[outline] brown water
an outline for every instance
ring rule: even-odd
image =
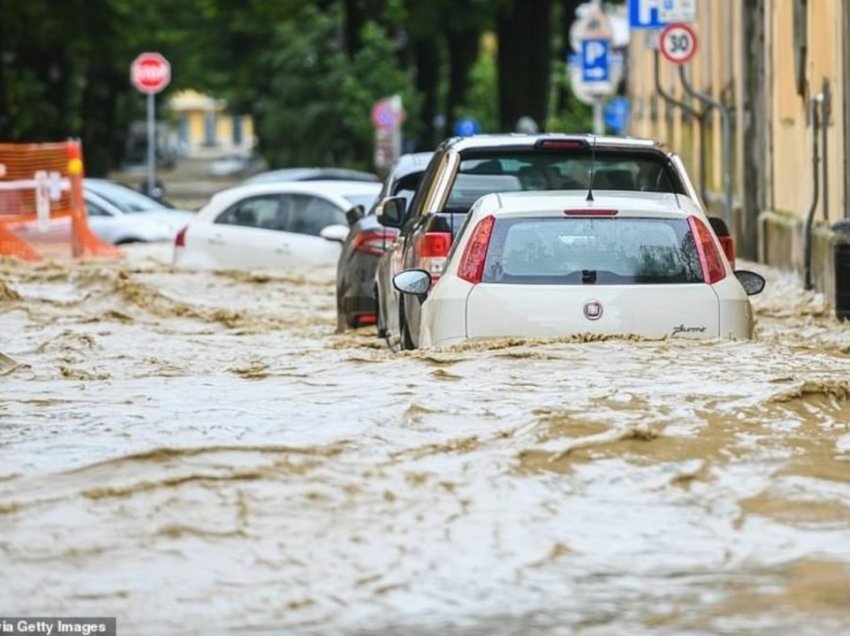
[[[0,261],[0,607],[5,615],[117,615],[121,634],[706,634],[850,634],[850,328],[834,322],[820,298],[800,292],[796,281],[770,273],[770,291],[756,300],[759,338],[753,342],[694,342],[577,338],[557,342],[505,341],[393,355],[365,331],[334,336],[333,271],[217,275],[176,271],[140,249],[128,263],[26,266]]]

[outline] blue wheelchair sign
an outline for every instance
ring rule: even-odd
[[[586,39],[581,41],[581,49],[582,81],[586,83],[602,82],[606,82],[610,81],[610,66],[609,62],[610,42],[606,39]]]

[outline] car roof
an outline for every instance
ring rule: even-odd
[[[83,186],[96,191],[101,190],[107,190],[113,192],[117,190],[129,190],[138,194],[145,194],[128,185],[120,182],[104,179],[87,177],[83,179]]]
[[[349,195],[361,195],[378,194],[381,188],[381,183],[375,182],[330,180],[326,181],[306,181],[263,183],[240,185],[219,192],[215,196],[226,194],[238,194],[244,196],[257,194],[295,193],[334,195],[342,196]]]
[[[263,172],[252,176],[243,181],[243,185],[266,183],[296,181],[343,180],[348,181],[379,182],[379,178],[375,174],[345,168],[323,167],[301,167],[299,168],[287,168]]]
[[[545,191],[498,193],[483,197],[478,206],[482,213],[503,216],[523,215],[575,209],[587,210],[594,209],[616,209],[626,215],[662,216],[667,217],[671,216],[684,218],[693,215],[703,217],[704,213],[698,205],[687,196],[673,193],[606,191],[593,191],[593,201],[587,201],[587,190],[571,191]]]
[[[435,152],[421,152],[403,155],[397,160],[392,169],[389,179],[392,181],[397,181],[415,173],[424,172]]]
[[[466,150],[505,147],[526,148],[532,148],[539,142],[544,140],[557,141],[578,141],[587,144],[588,149],[593,145],[599,148],[606,149],[620,148],[638,150],[664,150],[663,144],[649,139],[602,135],[554,133],[534,134],[510,133],[508,134],[486,134],[467,137],[457,137],[448,139],[442,143],[444,148],[462,152]]]
[[[219,205],[227,205],[248,197],[269,194],[285,194],[289,193],[322,196],[332,199],[339,199],[346,196],[369,195],[377,197],[381,189],[381,184],[361,181],[343,181],[333,180],[328,181],[284,182],[240,185],[218,192],[211,199],[208,205],[203,208],[198,215],[205,215],[210,209],[217,209]]]
[[[428,151],[426,152],[420,152],[401,155],[398,159],[395,165],[395,169],[406,168],[419,169],[425,168],[434,155],[434,151]]]

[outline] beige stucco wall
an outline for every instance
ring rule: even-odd
[[[699,141],[700,127],[697,119],[684,117],[681,109],[668,105],[659,97],[655,97],[653,52],[645,44],[645,31],[633,32],[629,50],[631,69],[629,80],[629,93],[635,104],[631,135],[663,140],[675,152],[681,156],[691,175],[694,182],[698,184],[701,160],[707,161],[707,182],[709,190],[721,191],[723,173],[720,118],[716,111],[710,117],[704,158],[700,153]],[[698,3],[698,19],[692,25],[699,37],[697,54],[687,67],[688,76],[694,88],[716,99],[722,97],[732,106],[740,103],[741,29],[740,0],[712,0]],[[700,112],[704,108],[699,102],[687,96],[681,84],[678,67],[662,58],[660,72],[662,86],[677,99],[685,101]],[[732,153],[735,167],[739,165],[740,143],[736,143]],[[652,118],[652,101],[657,103],[657,117]],[[741,181],[736,175],[732,181]]]
[[[843,73],[850,61],[842,59],[842,3],[849,0],[812,0],[808,2],[808,51],[805,74],[810,87],[806,96],[798,96],[795,84],[793,34],[793,0],[766,0],[766,54],[767,76],[764,82],[767,110],[762,116],[769,120],[769,143],[764,156],[771,176],[767,194],[768,207],[801,218],[805,217],[812,198],[812,130],[807,118],[807,98],[821,91],[822,77],[830,80],[833,96],[832,116],[829,123],[829,200],[831,221],[844,218],[845,208],[844,176]],[[743,126],[738,125],[749,115],[743,111],[743,57],[747,52],[743,38],[743,12],[747,3],[738,0],[701,0],[698,5],[698,19],[693,25],[699,37],[698,52],[687,70],[695,87],[723,101],[732,108],[736,125],[733,131],[733,181],[740,189],[743,151]],[[682,156],[695,182],[699,180],[698,122],[683,123],[681,110],[674,108],[672,120],[668,119],[666,104],[654,95],[652,52],[644,44],[644,31],[633,32],[630,52],[629,93],[635,104],[631,134],[662,140]],[[712,115],[705,158],[708,163],[708,189],[718,193],[722,187],[722,159],[719,115]],[[682,95],[676,67],[662,58],[662,84],[678,98]],[[657,117],[652,119],[650,103],[657,99]],[[817,217],[822,219],[822,210],[819,206]]]
[[[793,0],[776,0],[772,5],[769,18],[773,37],[771,64],[773,90],[771,114],[773,125],[772,163],[774,176],[772,186],[773,208],[804,217],[811,205],[813,188],[812,169],[812,131],[808,109],[808,98],[821,92],[822,81],[825,76],[831,84],[832,98],[832,116],[829,123],[829,141],[828,146],[830,220],[834,221],[844,216],[845,196],[843,178],[844,152],[843,146],[844,128],[842,113],[843,100],[842,69],[846,62],[841,59],[841,0],[819,0],[809,3],[808,30],[808,52],[806,64],[807,95],[797,95],[794,72],[793,29]],[[823,219],[823,184],[821,183],[821,195],[816,216]],[[823,148],[818,151],[823,159]]]
[[[773,40],[771,63],[773,92],[771,102],[771,117],[773,124],[773,148],[772,165],[774,177],[771,190],[774,209],[805,217],[812,199],[812,129],[808,112],[808,98],[821,92],[822,81],[825,76],[830,82],[833,96],[828,145],[830,219],[834,221],[844,216],[844,200],[843,167],[844,163],[842,101],[843,87],[841,50],[842,25],[840,0],[819,0],[809,3],[808,30],[808,52],[806,64],[807,94],[803,96],[797,94],[794,71],[793,30],[793,0],[777,0],[770,5],[768,18]],[[822,219],[822,195],[817,213],[817,219]]]

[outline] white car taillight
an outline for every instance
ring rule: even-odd
[[[182,228],[176,235],[175,240],[175,247],[185,247],[185,242],[186,234],[188,229],[188,225]]]
[[[494,216],[487,216],[480,221],[475,228],[470,240],[465,249],[458,268],[458,276],[462,279],[474,284],[481,282],[491,235],[495,221]]]
[[[429,232],[424,234],[420,240],[417,267],[423,269],[431,274],[432,281],[436,281],[443,273],[446,265],[447,257],[451,247],[452,235],[448,232]]]

